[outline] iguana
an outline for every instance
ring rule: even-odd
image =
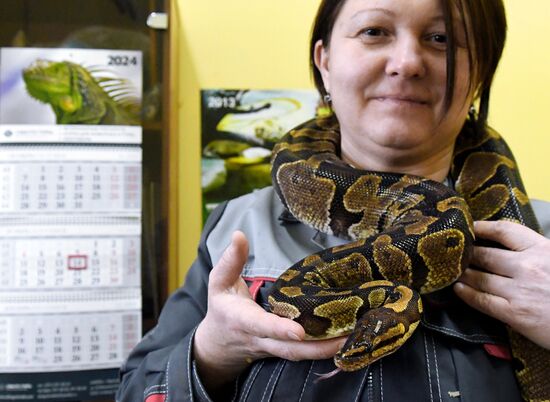
[[[56,124],[130,125],[140,125],[139,111],[140,107],[139,102],[136,98],[130,96],[131,88],[126,80],[109,77],[95,77],[85,68],[78,64],[67,61],[59,62],[39,59],[23,71],[23,77],[28,93],[36,99],[51,106],[56,116]]]

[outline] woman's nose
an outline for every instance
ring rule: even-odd
[[[399,76],[406,78],[422,77],[426,73],[426,68],[422,51],[422,47],[418,40],[414,38],[406,37],[408,38],[396,38],[394,42],[394,46],[391,47],[386,66],[386,73],[391,76]]]

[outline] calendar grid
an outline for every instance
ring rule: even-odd
[[[44,144],[40,145],[0,144],[0,373],[50,372],[114,368],[120,365],[141,336],[141,148],[137,145],[100,145],[91,143],[84,146],[76,144]]]
[[[141,317],[139,312],[116,312],[107,314],[103,313],[95,313],[72,315],[68,314],[34,315],[26,317],[7,317],[0,319],[0,371],[19,372],[27,372],[85,370],[92,368],[107,368],[120,365],[125,357],[138,341],[141,330]]]

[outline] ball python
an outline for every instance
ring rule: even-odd
[[[274,188],[287,210],[300,221],[322,232],[351,240],[347,244],[326,249],[306,257],[289,268],[275,281],[267,300],[273,313],[295,320],[304,327],[307,339],[323,339],[349,334],[347,341],[334,358],[338,371],[354,371],[396,351],[413,333],[419,324],[422,312],[422,295],[450,286],[469,264],[474,244],[473,220],[508,220],[521,223],[541,232],[531,208],[512,154],[503,139],[493,129],[477,130],[471,118],[467,120],[456,141],[450,174],[455,190],[444,184],[417,176],[360,170],[352,167],[339,159],[340,147],[339,124],[334,116],[312,119],[290,131],[274,147],[272,157],[272,180]],[[519,334],[509,330],[510,343],[513,355],[518,364],[516,374],[524,399],[531,401],[550,401],[550,352],[534,344]]]

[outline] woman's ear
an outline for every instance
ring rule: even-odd
[[[329,73],[328,62],[329,60],[328,49],[324,47],[322,40],[318,40],[315,44],[314,53],[314,60],[315,64],[321,75],[323,82],[326,93],[330,93],[329,80]]]

